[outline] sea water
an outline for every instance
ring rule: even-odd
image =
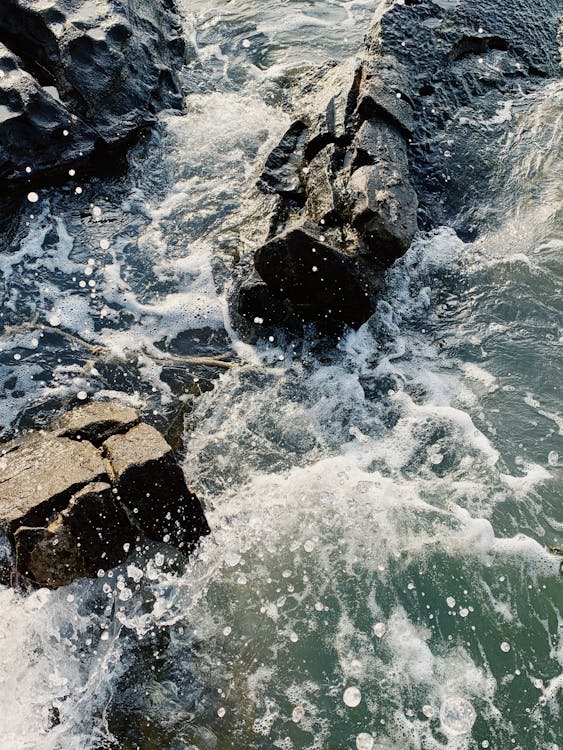
[[[563,656],[561,561],[545,548],[562,542],[561,478],[563,416],[561,412],[562,85],[552,81],[522,101],[500,101],[493,128],[510,120],[509,136],[498,143],[498,168],[483,206],[479,239],[464,244],[448,226],[417,237],[407,255],[390,270],[373,319],[329,347],[312,333],[298,341],[270,332],[254,346],[241,341],[232,327],[228,302],[233,280],[265,229],[254,184],[264,158],[290,121],[287,94],[296,78],[358,51],[376,3],[338,0],[215,4],[199,0],[184,5],[190,60],[184,72],[187,112],[162,114],[159,130],[132,149],[127,177],[82,181],[78,173],[63,190],[33,189],[21,226],[2,252],[1,422],[6,437],[48,418],[51,410],[105,396],[130,403],[160,427],[180,413],[187,477],[204,500],[212,534],[185,568],[168,548],[154,546],[117,569],[53,592],[41,590],[24,597],[7,588],[0,589],[0,746],[9,750],[252,750],[555,749],[563,747],[562,716]],[[232,364],[218,379],[188,358],[230,351]]]

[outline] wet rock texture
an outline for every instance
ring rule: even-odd
[[[373,21],[361,58],[344,62],[307,82],[297,99],[306,104],[267,160],[258,187],[276,198],[269,236],[253,257],[256,273],[240,288],[239,311],[250,323],[299,325],[309,320],[330,328],[343,323],[356,328],[373,313],[384,270],[406,252],[419,226],[424,229],[455,220],[460,231],[471,234],[473,216],[462,207],[476,205],[468,191],[486,191],[494,160],[487,161],[487,150],[504,134],[498,104],[526,93],[547,77],[560,75],[557,35],[562,11],[556,0],[523,3],[518,0],[455,0],[437,3],[426,0],[384,1]]]
[[[173,545],[188,554],[209,530],[200,502],[187,486],[182,471],[176,462],[171,448],[156,429],[141,422],[133,409],[109,403],[94,403],[76,409],[61,418],[49,433],[33,433],[5,445],[0,449],[0,529],[10,542],[15,553],[15,566],[18,573],[35,585],[54,587],[64,585],[79,577],[96,575],[98,570],[111,568],[124,561],[137,542],[144,537]]]
[[[181,25],[171,0],[3,0],[0,4],[0,181],[10,182],[28,178],[27,166],[34,176],[66,173],[68,167],[94,154],[99,162],[153,121],[157,111],[168,107],[181,107],[182,101],[175,70],[182,64],[184,53]]]

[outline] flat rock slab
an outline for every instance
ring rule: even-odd
[[[139,416],[135,410],[129,407],[103,402],[97,402],[78,407],[64,415],[55,423],[54,429],[59,436],[88,440],[97,446],[113,434],[125,432],[139,422]]]
[[[202,536],[210,531],[197,495],[188,488],[182,471],[175,459],[172,449],[156,429],[139,421],[138,414],[132,409],[109,403],[93,403],[73,410],[56,421],[52,432],[31,433],[0,448],[0,527],[12,546],[17,573],[32,584],[54,588],[84,576],[93,576],[124,561],[138,542],[145,538],[174,545],[185,553],[192,551]]]
[[[60,512],[68,503],[73,493],[85,485],[108,478],[107,467],[99,451],[90,443],[55,437],[49,434],[34,434],[26,438],[9,443],[3,447],[0,457],[0,526],[6,534],[13,533],[16,527],[42,524],[48,522],[53,513]]]
[[[174,457],[172,449],[157,430],[145,424],[139,424],[124,434],[112,436],[101,446],[112,468],[114,482],[120,489],[120,499],[139,526],[149,538],[167,543],[171,543],[181,549],[190,550],[201,536],[209,533],[209,528],[197,496],[186,487],[184,476]]]

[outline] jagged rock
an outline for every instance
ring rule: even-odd
[[[94,402],[76,408],[59,418],[53,427],[57,434],[61,436],[87,440],[97,446],[101,445],[106,439],[115,434],[125,432],[139,422],[139,416],[135,410],[131,408],[107,402]]]
[[[307,125],[301,121],[295,121],[290,127],[268,157],[258,185],[264,192],[274,192],[290,196],[302,194],[303,189],[298,170],[302,164],[303,156],[303,150],[307,132]]]
[[[111,149],[129,141],[141,128],[155,121],[155,113],[164,107],[181,107],[182,100],[175,71],[182,63],[184,52],[181,24],[171,0],[147,0],[141,4],[130,0],[106,0],[102,3],[85,0],[4,0],[0,6],[0,179],[6,181],[29,179],[26,168],[30,166],[32,175],[67,172],[68,166],[95,153],[99,159]]]
[[[164,438],[154,428],[140,422],[135,410],[113,404],[94,403],[76,409],[57,421],[52,432],[33,433],[4,445],[0,455],[0,529],[15,550],[15,565],[17,572],[32,584],[53,587],[64,585],[78,577],[96,575],[98,570],[110,568],[124,561],[139,539],[146,537],[161,542],[173,544],[186,553],[194,548],[201,536],[210,532],[197,495],[186,486],[184,476]],[[11,573],[8,563],[4,568],[5,578]],[[107,436],[111,428],[116,433]]]
[[[147,536],[158,541],[170,542],[181,549],[190,550],[202,536],[210,532],[203,511],[195,494],[186,487],[184,476],[173,455],[172,449],[157,430],[145,424],[139,424],[123,435],[114,435],[103,443],[102,448],[111,465],[113,482],[119,487],[120,499]]]
[[[550,0],[523,4],[518,0],[457,0],[452,4],[427,0],[383,0],[376,12],[361,58],[346,61],[321,75],[309,76],[296,100],[306,103],[298,118],[309,126],[296,163],[305,189],[304,201],[290,203],[281,192],[276,218],[262,247],[255,253],[255,267],[275,298],[281,294],[299,309],[302,318],[319,322],[331,318],[336,326],[341,309],[355,310],[339,322],[359,326],[373,310],[382,272],[407,251],[419,224],[425,230],[450,221],[460,233],[471,231],[472,210],[480,217],[473,196],[487,191],[496,160],[483,158],[492,142],[499,143],[508,126],[498,121],[499,103],[533,90],[549,76],[561,75],[558,31],[563,13],[560,3]],[[354,308],[354,299],[343,299],[339,307],[323,299],[318,282],[310,273],[310,241],[292,227],[315,222],[324,234],[327,227],[341,230],[330,237],[331,256],[348,259],[339,265],[341,293],[355,295],[359,284],[371,302]],[[239,313],[250,320],[260,316],[259,299],[271,301],[263,291],[253,296],[246,293],[239,299]],[[285,179],[290,181],[291,155],[285,154]],[[306,301],[308,284],[312,284],[310,298]]]

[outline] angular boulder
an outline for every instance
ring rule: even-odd
[[[555,0],[539,0],[522,4],[521,0],[458,0],[451,2],[381,0],[360,57],[346,61],[317,76],[309,76],[295,98],[300,104],[295,113],[301,137],[293,151],[288,138],[276,152],[276,169],[287,185],[299,182],[302,193],[297,201],[271,179],[267,190],[279,195],[267,236],[254,255],[253,278],[241,286],[238,311],[247,321],[268,320],[270,311],[284,308],[283,324],[298,320],[358,326],[372,313],[384,270],[408,250],[418,228],[425,230],[451,223],[461,236],[474,236],[475,228],[484,211],[475,198],[488,192],[499,163],[489,155],[506,138],[511,117],[499,117],[499,111],[561,73],[560,35],[563,7]],[[337,307],[331,294],[322,295],[318,279],[310,275],[309,244],[294,227],[310,222],[324,237],[331,256],[346,259],[340,267],[340,287],[345,298]],[[340,318],[342,311],[353,308],[358,285],[367,292],[371,302]],[[267,295],[254,276],[256,272],[269,289]],[[309,283],[311,292],[308,304],[302,305]],[[289,269],[277,263],[281,251]]]
[[[139,421],[138,414],[132,409],[109,403],[93,403],[78,408],[60,418],[51,432],[31,433],[0,448],[0,530],[12,546],[17,574],[32,584],[54,588],[67,584],[79,577],[96,575],[98,570],[111,568],[124,561],[140,540],[146,538],[174,545],[188,554],[209,530],[202,507],[195,493],[187,487],[183,473],[176,461],[171,448],[156,429]],[[8,578],[9,567],[4,566],[4,578]]]
[[[130,0],[105,0],[99,3],[88,0],[4,0],[0,5],[0,181],[11,182],[67,172],[69,166],[95,154],[100,161],[123,143],[127,143],[144,127],[155,122],[155,113],[164,108],[182,106],[182,98],[176,72],[184,60],[184,44],[181,24],[172,0],[147,0],[141,3]]]

